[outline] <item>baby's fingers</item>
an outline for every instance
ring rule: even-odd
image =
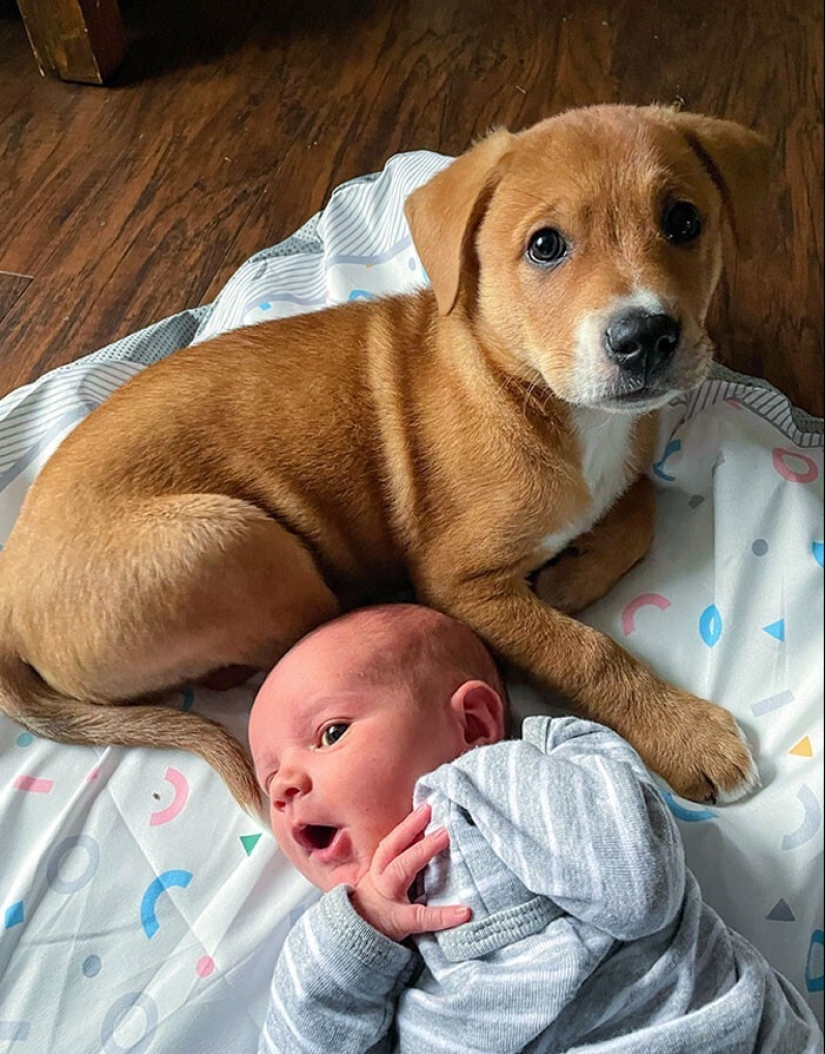
[[[406,849],[418,840],[431,820],[431,807],[427,804],[423,804],[410,813],[381,841],[376,850],[373,859],[374,866],[383,871],[389,863]]]
[[[409,906],[409,918],[405,920],[409,935],[442,931],[464,924],[472,918],[472,911],[468,906],[454,905],[439,907],[431,907],[421,904],[414,904]]]
[[[441,827],[418,841],[392,859],[388,861],[377,877],[385,889],[387,895],[396,898],[406,893],[418,873],[437,855],[449,846],[449,836],[446,828]]]

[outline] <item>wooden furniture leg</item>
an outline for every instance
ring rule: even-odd
[[[64,80],[101,85],[118,67],[126,52],[126,36],[117,0],[17,0],[34,54],[42,74],[56,76]]]

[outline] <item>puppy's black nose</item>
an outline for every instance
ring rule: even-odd
[[[605,348],[609,359],[634,376],[649,377],[663,371],[671,360],[678,344],[681,330],[679,322],[667,314],[652,314],[642,311],[634,311],[616,318],[607,328],[604,335]]]

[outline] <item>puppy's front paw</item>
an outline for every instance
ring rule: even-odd
[[[728,803],[738,800],[761,786],[758,772],[749,744],[735,719],[727,710],[674,688],[671,715],[676,715],[676,724],[664,735],[657,761],[652,766],[670,785],[677,794],[689,800],[711,803]]]
[[[575,614],[599,599],[616,583],[612,580],[608,583],[598,581],[594,571],[594,566],[581,544],[569,546],[555,557],[533,572],[529,579],[531,587],[538,597],[551,608],[566,614]]]

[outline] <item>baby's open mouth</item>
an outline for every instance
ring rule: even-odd
[[[335,826],[309,824],[295,829],[295,840],[306,849],[310,851],[327,849],[332,843],[338,830]]]

